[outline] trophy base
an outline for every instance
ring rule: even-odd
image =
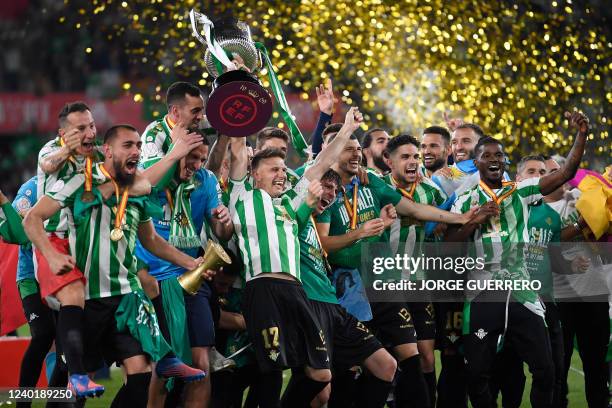
[[[209,97],[206,108],[206,115],[210,125],[222,134],[232,137],[242,137],[254,134],[266,126],[272,114],[273,105],[271,96],[253,75],[241,70],[228,71],[214,80],[212,92]]]

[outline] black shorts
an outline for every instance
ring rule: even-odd
[[[385,347],[393,347],[405,344],[417,342],[415,327],[412,317],[407,307],[406,303],[400,302],[370,302],[373,317],[371,321],[365,323],[369,328]]]
[[[407,305],[413,320],[417,336],[417,340],[434,340],[436,337],[436,325],[434,308],[432,302],[408,302]]]
[[[317,301],[311,300],[312,307],[314,312],[319,319],[323,329],[329,354],[334,367],[345,367],[349,368],[360,364],[371,355],[383,346],[363,323],[359,321],[338,304]]]
[[[207,347],[215,345],[215,336],[213,316],[209,300],[212,292],[208,284],[204,282],[195,295],[191,295],[184,291],[184,296],[187,319],[187,324],[190,343],[191,347]]]
[[[248,333],[254,348],[257,361],[261,371],[266,372],[288,368],[301,367],[307,365],[316,369],[328,369],[330,365],[326,344],[327,340],[321,327],[318,317],[314,312],[301,284],[295,281],[274,278],[262,277],[247,282],[242,305]]]
[[[140,343],[127,331],[118,332],[115,313],[124,295],[85,300],[83,333],[84,351],[84,364],[87,372],[97,371],[106,362],[109,366],[114,363],[121,364],[124,359],[139,355],[145,355]]]
[[[447,349],[451,351],[458,352],[462,344],[463,314],[464,302],[444,302],[434,304],[436,323],[436,336],[435,345],[436,349],[443,350]]]

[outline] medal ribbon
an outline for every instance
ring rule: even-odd
[[[345,192],[343,193],[344,203],[345,208],[350,218],[351,216],[350,229],[352,230],[356,229],[357,223],[357,215],[358,193],[358,185],[353,178],[353,197],[352,204],[349,202]]]
[[[127,206],[128,197],[129,193],[129,188],[125,186],[121,199],[119,198],[120,194],[118,185],[112,176],[108,172],[103,165],[100,165],[100,169],[104,176],[110,179],[114,186],[115,192],[116,200],[119,206],[115,215],[114,229],[121,229],[122,220]]]
[[[228,186],[227,181],[222,178],[219,179],[219,184],[221,189],[223,192],[227,192],[228,190]]]
[[[168,203],[170,207],[171,212],[173,212],[174,208],[174,205],[171,193],[169,189],[167,188],[166,187],[165,192],[166,198]]]
[[[91,192],[92,190],[92,183],[93,171],[92,169],[93,161],[91,157],[87,157],[86,160],[84,172],[85,180],[85,184],[84,186],[85,192]]]
[[[312,214],[311,214],[310,218],[313,225],[313,226],[317,240],[323,254],[324,258],[327,258],[328,254],[327,253],[323,247],[322,242],[320,238],[320,236],[316,227],[316,223]]]
[[[398,183],[393,176],[391,176],[391,180],[394,185],[400,192],[403,196],[412,201],[414,201],[414,200],[413,196],[417,186],[416,182],[412,183],[412,184],[409,191],[400,187],[399,187]]]
[[[505,186],[512,185],[511,189],[504,193],[499,197],[491,190],[489,186],[488,186],[481,180],[479,183],[480,186],[485,192],[495,203],[499,205],[516,190],[516,183],[509,181],[502,182],[502,187],[507,187]]]
[[[318,243],[321,249],[321,254],[322,252],[323,257],[322,259],[327,273],[331,275],[332,274],[332,270],[331,266],[328,261],[327,257],[328,255],[324,248],[323,247],[322,242],[320,238],[320,236],[316,227],[316,223],[313,216],[311,214],[310,218],[313,226]]]

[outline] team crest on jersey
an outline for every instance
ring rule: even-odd
[[[150,142],[148,143],[147,143],[143,146],[142,151],[144,157],[154,157],[158,155],[159,153],[159,149],[155,143],[154,142]]]
[[[453,330],[447,337],[451,343],[455,343],[459,338],[455,332]]]
[[[276,220],[278,221],[289,222],[293,222],[294,220],[290,217],[288,212],[287,211],[284,207],[280,205],[275,206],[279,213],[276,214]]]
[[[269,358],[275,362],[276,362],[280,354],[275,350],[271,350],[269,353]]]
[[[481,340],[483,340],[485,336],[489,333],[483,330],[485,329],[480,328],[476,333],[473,333]]]
[[[545,221],[548,225],[552,225],[552,221],[551,217],[547,217]]]
[[[319,334],[322,344],[325,345],[325,338],[323,330],[321,329],[319,332]]]

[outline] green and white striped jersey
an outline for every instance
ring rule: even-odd
[[[473,238],[477,257],[484,257],[485,269],[480,277],[486,277],[501,280],[529,280],[529,275],[526,268],[524,251],[529,240],[528,226],[529,208],[530,204],[542,198],[539,185],[539,178],[531,178],[520,182],[504,182],[502,188],[492,192],[499,198],[503,198],[500,204],[500,216],[490,218],[488,223],[475,230]],[[492,200],[484,187],[484,181],[458,197],[451,210],[455,213],[467,213],[472,207],[480,206]],[[538,304],[536,292],[528,291],[515,292],[514,297],[533,311],[539,314],[541,308]]]
[[[283,193],[279,198],[272,198],[268,193],[261,189],[256,189],[245,179],[239,181],[233,180],[229,181],[230,197],[229,209],[238,241],[240,251],[245,265],[245,276],[247,282],[262,273],[275,272],[285,272],[300,280],[300,246],[298,236],[298,227],[296,219],[296,211],[306,197],[309,181],[304,177],[292,188]]]
[[[140,166],[146,169],[150,167],[164,157],[167,153],[172,143],[170,136],[170,132],[173,127],[168,120],[167,115],[164,116],[164,117],[153,122],[148,125],[141,136],[142,144],[142,148],[140,160]]]
[[[411,257],[415,254],[421,257],[422,249],[422,243],[426,241],[425,228],[425,223],[412,217],[399,216],[390,227],[390,242],[393,253],[398,254],[406,254]],[[411,196],[414,201],[418,203],[435,206],[441,205],[447,198],[446,194],[432,181],[427,178],[423,178],[416,186]],[[382,178],[388,184],[397,191],[400,191],[393,181],[391,175],[389,174]],[[409,194],[411,191],[411,187],[404,190]]]
[[[59,135],[56,138],[46,143],[40,151],[38,156],[37,179],[37,196],[41,197],[47,193],[56,182],[70,176],[75,173],[82,172],[85,166],[86,161],[86,157],[82,156],[71,156],[59,170],[50,174],[45,174],[40,165],[42,159],[56,152],[62,148]],[[64,208],[44,222],[45,229],[48,233],[52,232],[64,239],[68,234],[69,226],[73,223],[72,216],[68,208]],[[94,150],[94,162],[102,160],[101,152]]]
[[[84,274],[87,280],[86,287],[86,299],[102,298],[130,293],[141,287],[137,275],[137,261],[134,255],[138,229],[141,223],[150,222],[150,217],[145,216],[146,197],[129,197],[121,228],[125,236],[116,243],[109,238],[114,225],[117,203],[115,195],[105,202],[94,201],[94,205],[87,205],[82,214],[74,217],[74,224],[70,230],[70,248],[78,267]],[[60,203],[62,207],[71,209],[74,214],[75,206],[83,205],[80,198],[83,191],[84,179],[83,174],[75,174],[59,181],[47,192],[48,196]],[[101,163],[93,166],[94,185],[99,185],[106,181],[100,169]]]
[[[425,241],[425,233],[424,222],[410,217],[405,217],[399,216],[391,226],[390,231],[390,239],[392,250],[396,253],[408,254],[410,257],[414,253],[416,244]],[[412,199],[418,203],[435,206],[441,205],[447,198],[445,194],[434,182],[427,178],[423,178],[416,186],[412,195]],[[390,174],[383,177],[384,181],[397,191],[399,190],[392,180]],[[405,243],[404,249],[399,247],[400,243]],[[407,192],[412,191],[408,188]]]

